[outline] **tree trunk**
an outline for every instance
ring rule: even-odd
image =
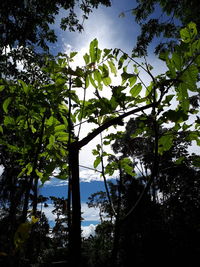
[[[30,193],[33,183],[33,175],[31,175],[29,181],[28,181],[27,182],[25,194],[23,207],[21,219],[21,223],[24,223],[27,219],[28,208],[29,206]],[[28,177],[27,179],[28,180]]]
[[[119,266],[118,258],[118,254],[120,238],[120,220],[121,206],[122,194],[121,196],[122,190],[122,170],[120,164],[119,165],[119,169],[120,177],[118,187],[118,198],[117,209],[115,221],[114,231],[113,246],[111,256],[111,261],[114,267],[115,266]]]
[[[34,183],[33,202],[33,213],[32,211],[33,216],[37,216],[37,212],[38,198],[38,177],[35,177]]]
[[[80,194],[79,173],[79,149],[77,143],[73,142],[70,146],[69,153],[69,163],[71,172],[71,176],[72,204],[72,220],[70,238],[69,242],[71,243],[69,245],[70,249],[70,267],[80,267],[81,265],[81,211]]]

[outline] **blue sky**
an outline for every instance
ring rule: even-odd
[[[60,18],[65,15],[65,11],[61,11],[57,18],[56,23],[54,27],[58,36],[58,44],[52,46],[52,53],[60,52],[60,49],[64,50],[68,45],[72,46],[74,50],[78,51],[89,44],[92,39],[97,38],[99,41],[100,46],[102,45],[107,48],[114,48],[118,47],[131,51],[134,44],[137,36],[139,32],[139,28],[136,24],[132,15],[128,11],[125,18],[119,18],[119,14],[123,11],[128,10],[135,6],[135,1],[125,0],[112,0],[112,7],[109,8],[101,6],[97,9],[94,9],[92,13],[90,14],[89,19],[84,22],[84,30],[81,34],[77,32],[70,32],[61,30],[59,27]]]
[[[104,187],[104,183],[101,181],[95,181],[91,182],[82,182],[80,183],[81,197],[82,202],[84,206],[83,209],[86,214],[83,214],[83,216],[87,220],[83,222],[83,225],[88,225],[92,222],[96,224],[99,221],[98,210],[94,211],[93,209],[94,216],[91,216],[91,211],[89,212],[87,211],[87,207],[86,202],[88,201],[88,197],[93,193],[99,191],[105,191]],[[57,197],[62,197],[67,198],[67,194],[68,188],[67,181],[60,181],[53,177],[51,183],[49,183],[40,188],[40,189],[39,193],[46,197],[54,196]],[[50,200],[46,203],[51,204]]]

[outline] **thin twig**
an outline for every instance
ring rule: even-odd
[[[79,128],[77,136],[78,140],[79,138],[79,137],[81,129],[82,124],[83,114],[85,106],[86,94],[86,85],[85,83],[84,92],[83,103],[81,109],[81,117],[80,121]]]
[[[128,58],[132,61],[137,65],[138,65],[138,67],[142,68],[152,79],[154,82],[154,77],[150,71],[145,68],[139,63],[135,60],[122,50],[120,48],[119,51],[120,51],[128,57],[126,58]]]
[[[102,174],[102,171],[100,171],[96,169],[90,167],[84,166],[79,164],[79,167],[91,170],[95,172],[97,172]]]
[[[105,170],[103,158],[103,142],[102,133],[100,133],[101,143],[101,160],[102,172],[102,176],[104,181],[104,185],[106,190],[107,197],[111,208],[114,215],[116,218],[116,213],[113,203],[111,199],[110,193],[109,191],[107,182],[105,174]]]

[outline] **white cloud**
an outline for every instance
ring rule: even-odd
[[[92,208],[88,208],[86,203],[82,203],[82,210],[84,213],[82,216],[84,217],[85,221],[92,221],[96,222],[99,221],[99,218],[97,209]],[[44,208],[43,206],[43,211],[45,214],[47,218],[51,224],[52,226],[52,222],[54,224],[56,217],[56,215],[52,213],[53,208],[54,210],[53,204],[48,204],[48,207]],[[82,232],[82,236],[86,238],[87,238],[91,235],[94,235],[95,233],[96,225],[92,224],[91,224],[87,226],[81,226]],[[37,208],[40,209],[40,207]]]
[[[52,213],[53,209],[54,209],[53,204],[48,204],[48,207],[44,207],[43,205],[42,210],[47,218],[50,222],[54,222],[56,218],[56,215]],[[40,205],[38,205],[38,210],[40,210]]]
[[[98,221],[100,220],[99,215],[99,209],[97,208],[89,208],[87,204],[85,203],[81,203],[81,211],[83,212],[82,216],[84,219],[84,221]]]
[[[6,46],[8,47],[4,48],[3,54],[9,55],[9,54],[11,51],[15,51],[23,49],[23,47],[20,47],[12,48],[12,50],[11,50],[10,46]],[[16,60],[16,68],[20,71],[25,71],[24,66],[24,62],[21,60]],[[11,62],[13,65],[13,57],[11,55],[9,56],[8,61]]]
[[[83,168],[80,168],[80,178],[81,182],[86,182],[99,181],[103,181],[101,176],[100,178],[100,175],[102,175],[98,172],[91,170]]]
[[[92,14],[90,14],[90,16],[89,20],[86,20],[84,24],[84,30],[81,34],[77,32],[73,33],[63,32],[62,37],[63,44],[64,48],[68,45],[72,46],[75,50],[82,51],[84,51],[84,48],[88,47],[89,43],[96,37],[99,41],[100,45],[102,45],[105,47],[116,47],[117,43],[117,39],[118,41],[120,39],[118,33],[119,33],[118,26],[115,22],[103,9],[99,8],[98,10],[94,10]],[[69,44],[69,40],[70,38],[70,42]]]
[[[61,180],[53,177],[49,177],[51,178],[47,181],[46,180],[43,186],[46,187],[57,187],[66,186],[68,185],[68,181],[67,179],[65,180]],[[67,173],[66,176],[67,178]]]
[[[81,206],[82,216],[84,220],[84,222],[90,221],[97,222],[100,220],[99,215],[99,209],[97,208],[89,208],[87,204],[85,203],[81,203]],[[49,203],[48,206],[49,207],[42,207],[42,210],[45,214],[49,221],[54,221],[56,219],[56,215],[52,213],[52,212],[54,208],[53,204]],[[41,209],[41,205],[39,203],[38,208],[39,211]]]
[[[0,165],[0,176],[1,176],[4,170],[4,169],[3,165]]]
[[[88,225],[90,226],[84,226],[80,227],[82,228],[82,236],[86,238],[87,238],[92,235],[93,237],[95,234],[96,225],[92,224]]]
[[[196,141],[192,141],[192,145],[188,148],[189,153],[192,153],[190,154],[194,153],[198,155],[200,155],[200,147],[197,145]]]

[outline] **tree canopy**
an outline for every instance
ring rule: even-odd
[[[178,38],[180,29],[192,21],[196,23],[198,30],[200,26],[199,15],[198,17],[199,1],[197,0],[188,1],[186,0],[182,1],[182,0],[146,0],[148,1],[141,0],[137,0],[137,6],[130,10],[132,13],[136,22],[138,22],[141,27],[141,32],[137,39],[137,43],[133,51],[137,56],[141,56],[146,54],[149,46],[156,37],[159,40],[157,46],[155,47],[155,51],[157,54],[162,50],[168,49],[172,49],[176,43]]]
[[[76,31],[74,30],[83,31],[83,23],[85,19],[87,19],[93,8],[97,8],[101,4],[108,6],[111,4],[109,0],[92,0],[80,1],[70,0],[66,1],[60,0],[46,1],[37,1],[27,0],[21,1],[17,0],[13,1],[8,0],[3,2],[0,7],[0,20],[1,26],[0,30],[1,40],[0,38],[1,48],[9,46],[13,47],[20,46],[35,45],[47,49],[48,47],[48,42],[55,42],[57,39],[55,32],[50,26],[55,22],[55,17],[59,13],[61,8],[65,11],[65,16],[61,19],[60,24],[61,29],[65,30]],[[79,18],[77,14],[77,9],[82,11],[82,18]]]

